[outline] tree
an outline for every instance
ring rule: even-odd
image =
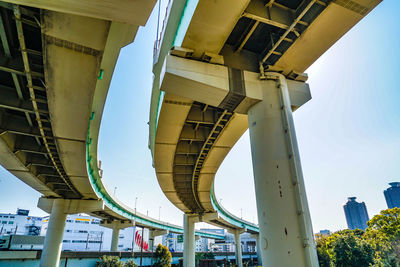
[[[400,267],[400,208],[394,208],[381,211],[379,215],[374,216],[368,223],[368,227],[365,232],[359,229],[353,230],[345,230],[336,232],[329,236],[316,235],[316,246],[320,267],[331,267],[336,266],[341,267],[350,266],[354,267],[363,266],[388,267]]]
[[[321,234],[317,234],[316,237],[316,246],[319,263],[320,267],[330,267],[332,262],[329,254],[328,251],[327,243],[329,236]]]
[[[155,260],[155,264],[154,262],[153,266],[160,267],[171,266],[172,258],[172,256],[168,248],[169,247],[164,246],[161,244],[159,244],[156,249],[154,254]]]
[[[316,244],[319,263],[321,267],[329,267],[333,266],[344,267],[361,267],[368,266],[374,262],[374,251],[371,245],[363,239],[364,232],[361,230],[342,230],[344,231],[339,231],[329,236],[319,235],[316,236]]]
[[[100,261],[97,261],[96,264],[97,267],[123,267],[123,263],[121,262],[119,257],[115,256],[111,256],[103,255],[100,259]]]
[[[371,245],[375,251],[375,256],[374,256],[376,265],[385,266],[400,266],[400,208],[394,208],[381,211],[381,213],[375,216],[367,223],[368,227],[366,230],[365,238]]]
[[[199,252],[195,254],[195,258],[196,266],[198,265],[200,260],[207,259],[215,259],[215,255],[211,252]]]
[[[361,238],[356,235],[352,232],[338,232],[329,238],[328,247],[331,247],[331,257],[332,261],[336,266],[345,267],[363,267],[368,266],[374,262],[374,251],[371,245]]]
[[[124,263],[124,267],[135,267],[139,266],[133,261],[135,260],[132,259],[128,260]]]

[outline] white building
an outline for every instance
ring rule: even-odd
[[[202,246],[201,251],[224,252],[235,252],[235,246],[234,235],[228,232],[223,229],[200,229],[203,231],[219,234],[225,235],[225,240],[218,240],[203,238],[201,238],[202,242]],[[256,252],[256,241],[254,237],[249,233],[244,233],[240,235],[241,244],[242,248],[242,252]]]
[[[111,229],[100,226],[100,219],[95,217],[84,214],[67,215],[63,239],[63,243],[62,250],[73,251],[109,251],[111,246],[111,241],[112,231]],[[29,210],[18,209],[16,214],[10,214],[0,213],[0,236],[5,235],[40,235],[45,236],[48,225],[49,216],[41,217],[33,216],[29,216]],[[135,251],[141,251],[141,244],[143,244],[143,251],[151,250],[148,243],[149,237],[149,233],[148,229],[144,229],[137,227],[132,227],[121,229],[119,235],[119,242],[118,247],[120,251],[132,251],[132,246]],[[142,235],[145,236],[142,242]]]
[[[225,240],[217,240],[206,238],[196,238],[195,247],[195,252],[235,252],[234,238],[232,234],[228,233],[223,229],[199,229],[202,231],[218,234],[225,235]],[[171,252],[183,252],[183,235],[171,233],[162,237],[162,244],[168,247]],[[241,234],[242,252],[256,252],[256,240],[248,233]]]
[[[0,235],[8,235],[12,234],[17,235],[40,235],[42,223],[42,217],[29,216],[29,210],[18,209],[16,214],[10,214],[0,213]]]
[[[62,250],[75,251],[110,251],[111,243],[112,230],[104,227],[100,226],[100,219],[95,217],[84,214],[67,215]],[[49,216],[41,217],[29,216],[29,210],[18,209],[16,214],[8,214],[0,213],[0,235],[8,235],[12,234],[21,235],[45,235],[47,229]],[[118,251],[125,251],[141,251],[141,244],[143,244],[143,251],[152,251],[148,244],[149,238],[149,230],[136,227],[129,227],[119,231],[119,238]],[[207,252],[211,251],[218,252],[235,252],[234,238],[232,234],[228,233],[223,229],[200,229],[203,231],[225,235],[225,240],[217,240],[205,238],[196,238],[195,248],[196,252]],[[158,239],[162,244],[167,246],[171,252],[183,252],[183,235],[170,233],[166,235],[162,236],[162,240]],[[242,252],[254,252],[256,244],[255,239],[248,233],[241,234]],[[154,248],[158,244],[155,239]],[[144,240],[142,243],[142,235],[144,235]]]
[[[100,219],[95,217],[84,214],[76,214],[72,215],[67,215],[66,224],[64,232],[62,250],[73,251],[109,251],[111,246],[112,229],[111,229],[100,226]],[[121,229],[119,233],[119,238],[118,251],[132,251],[132,246],[135,251],[141,251],[142,228],[136,227],[128,227],[130,228]],[[148,246],[148,239],[149,233],[148,229],[144,229],[143,235],[144,233],[143,251],[151,250]],[[45,235],[47,230],[49,217],[47,216],[43,218],[43,225],[41,234]]]
[[[162,236],[162,244],[165,246],[167,246],[170,252],[182,252],[183,250],[183,235],[179,234],[171,233],[167,234]]]

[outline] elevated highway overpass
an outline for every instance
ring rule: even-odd
[[[149,228],[152,236],[168,232],[183,233],[183,227],[151,218],[132,209],[123,204],[110,194],[102,180],[102,174],[97,157],[97,143],[102,114],[109,86],[120,49],[133,41],[138,28],[146,22],[156,1],[132,1],[134,2],[118,1],[111,2],[105,1],[67,1],[63,2],[45,1],[14,1],[0,2],[0,35],[1,39],[0,58],[0,164],[7,170],[43,195],[39,201],[38,206],[51,214],[41,266],[54,266],[58,265],[66,214],[82,212],[93,214],[104,219],[104,226],[113,228],[113,249],[117,250],[118,229],[134,225]],[[222,239],[222,235],[196,231],[199,236]]]
[[[258,226],[233,216],[216,201],[213,186],[214,175],[229,150],[248,127],[248,116],[251,125],[261,125],[260,130],[250,128],[255,175],[262,257],[265,265],[315,266],[315,252],[291,113],[311,98],[303,71],[347,31],[373,8],[380,1],[248,1],[209,1],[204,0],[170,1],[162,37],[156,44],[154,63],[154,83],[150,115],[150,146],[159,183],[168,198],[185,213],[184,228],[156,220],[139,213],[122,204],[109,193],[101,178],[102,174],[97,157],[97,142],[104,104],[119,50],[133,40],[139,25],[144,25],[156,1],[45,1],[8,0],[1,3],[1,36],[0,164],[24,182],[43,194],[38,206],[52,213],[41,266],[56,266],[59,260],[64,222],[67,213],[84,212],[94,214],[104,219],[104,224],[115,229],[116,237],[119,228],[136,224],[157,231],[166,230],[185,234],[185,266],[194,266],[194,223],[201,220],[229,229],[236,234],[236,243],[240,244],[239,235],[241,231],[259,233]],[[268,173],[274,173],[277,184],[269,187],[262,183]],[[262,119],[269,104],[273,108],[269,122]],[[208,233],[196,233],[211,238],[222,238]],[[266,169],[256,159],[269,165]],[[272,172],[272,165],[281,171]],[[271,94],[270,88],[279,88]],[[290,221],[290,225],[284,222],[283,218]],[[239,246],[236,258],[240,258]],[[272,98],[275,102],[267,103]]]
[[[150,117],[150,147],[159,184],[169,200],[185,213],[184,227],[189,229],[185,241],[184,266],[194,266],[193,235],[192,230],[197,217],[208,217],[209,223],[235,231],[257,231],[247,223],[226,212],[215,199],[213,184],[215,175],[222,161],[239,138],[249,127],[259,225],[259,243],[263,266],[318,266],[318,263],[292,114],[298,108],[312,98],[304,71],[340,38],[375,7],[381,1],[357,0],[338,0],[334,1],[304,0],[293,1],[275,0],[259,0],[225,1],[189,0],[170,2],[162,34],[156,43],[154,57],[154,78]]]

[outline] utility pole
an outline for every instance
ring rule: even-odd
[[[88,250],[88,246],[89,236],[89,232],[87,235],[86,246],[86,250]]]
[[[135,197],[135,216],[136,214],[136,210],[138,197]]]
[[[135,226],[133,227],[132,228],[133,232],[132,245],[132,258],[134,254],[134,250],[135,238],[136,230],[136,226]]]
[[[142,227],[142,236],[140,244],[141,246],[141,250],[140,263],[140,267],[142,267],[143,250],[144,238],[144,227]]]
[[[100,252],[102,247],[103,239],[103,233],[105,232],[101,232],[100,242],[99,251]]]

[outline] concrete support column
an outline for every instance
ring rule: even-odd
[[[120,229],[122,229],[135,226],[135,222],[133,221],[102,221],[100,224],[100,226],[113,229],[112,230],[112,235],[110,252],[117,252],[118,250],[119,235]]]
[[[63,237],[67,214],[74,214],[78,213],[100,211],[104,209],[104,205],[103,201],[91,200],[63,199],[59,199],[40,197],[38,203],[38,207],[50,214],[50,216],[40,262],[40,267],[54,267],[59,265]]]
[[[196,217],[186,214],[184,214],[184,220],[183,224],[184,230],[184,241],[183,260],[183,267],[195,267],[195,225]]]
[[[264,266],[318,266],[317,258],[311,222],[303,179],[288,89],[285,77],[276,73],[266,73],[267,80],[261,82],[263,100],[250,108],[248,114],[251,147],[258,217],[259,221],[261,254]]]
[[[153,250],[154,244],[154,237],[151,237],[151,234],[149,237],[149,244],[150,252],[153,252],[154,248]]]
[[[118,251],[118,247],[119,235],[120,229],[118,228],[114,228],[113,227],[112,232],[111,248],[110,251],[112,252],[116,252]]]
[[[56,199],[53,204],[50,216],[47,230],[43,248],[40,263],[40,267],[51,267],[58,266],[59,264],[63,237],[67,214],[64,211],[64,199]]]
[[[41,197],[38,202],[38,207],[50,214],[50,216],[40,262],[40,267],[57,267],[59,264],[66,218],[68,214],[84,213],[104,210],[104,205],[103,201],[91,200],[63,199],[57,199]]]
[[[260,238],[259,240],[260,235],[258,234],[253,234],[252,237],[253,238],[256,240],[256,248],[257,258],[258,266],[262,266],[261,250],[260,243]]]
[[[242,253],[242,249],[240,235],[242,233],[238,229],[234,231],[235,246],[235,250],[236,266],[241,267],[243,267]]]
[[[165,235],[169,233],[169,231],[167,230],[154,230],[150,229],[149,232],[149,247],[152,253],[153,251],[154,243],[154,239],[155,237]]]
[[[262,262],[261,249],[259,236],[258,234],[256,241],[256,246],[257,258],[258,266],[262,266]]]

